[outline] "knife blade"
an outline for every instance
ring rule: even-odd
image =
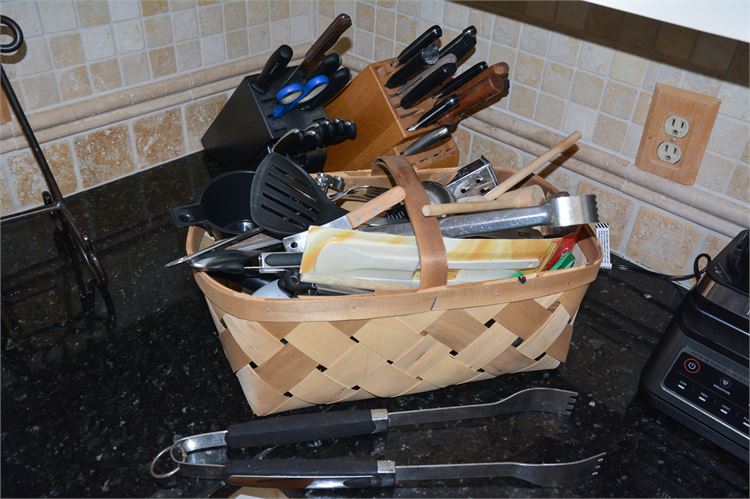
[[[329,85],[319,95],[307,102],[304,106],[305,109],[310,109],[322,105],[326,105],[331,100],[336,97],[341,90],[350,82],[351,73],[348,67],[341,67],[332,74],[329,78]]]
[[[391,65],[394,66],[402,64],[416,56],[420,51],[442,36],[442,28],[438,25],[433,25],[424,32],[411,43],[393,60]]]
[[[429,66],[435,64],[439,58],[439,49],[436,44],[431,44],[423,49],[414,57],[408,61],[389,78],[385,84],[386,88],[394,88],[402,85]]]
[[[444,81],[456,72],[457,68],[455,63],[450,62],[441,66],[430,73],[425,77],[411,90],[401,99],[400,104],[404,109],[408,109],[414,106],[428,94],[434,90]]]
[[[435,129],[425,134],[405,149],[400,155],[406,156],[420,153],[430,148],[440,142],[450,137],[456,127],[452,125],[447,125]]]
[[[466,84],[489,67],[486,62],[482,61],[474,65],[457,76],[445,84],[437,95],[438,99],[444,97],[459,90],[464,84]]]
[[[466,28],[457,36],[447,44],[441,49],[441,56],[446,54],[451,53],[454,48],[465,39],[470,37],[476,40],[477,28],[473,25],[471,25]]]
[[[256,77],[251,86],[261,94],[265,94],[271,83],[287,66],[293,55],[293,49],[287,45],[281,45],[273,52],[267,61],[258,77]]]
[[[443,124],[456,124],[477,105],[505,91],[509,68],[506,63],[502,62],[493,65],[486,70],[474,79],[470,87],[464,86],[459,94],[459,98],[460,102],[458,106],[443,116],[439,121]]]
[[[352,24],[350,16],[343,13],[337,16],[306,52],[302,62],[291,73],[283,85],[285,85],[297,78],[302,78],[312,70],[323,58],[325,54],[337,41],[340,37]]]
[[[434,105],[432,109],[428,111],[415,123],[406,129],[410,132],[428,126],[436,121],[453,109],[457,108],[459,106],[460,100],[457,94],[452,94]]]

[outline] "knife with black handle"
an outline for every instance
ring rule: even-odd
[[[452,94],[435,104],[431,110],[427,112],[414,124],[406,130],[410,132],[430,125],[452,110],[458,107],[460,100],[457,94]]]
[[[332,74],[329,78],[329,84],[319,95],[305,104],[303,108],[308,109],[327,104],[331,100],[350,82],[351,73],[348,67],[341,67]]]
[[[442,66],[449,63],[454,63],[458,66],[456,56],[452,54],[447,55],[442,57],[433,65],[427,68],[398,89],[396,95],[404,96],[413,89],[425,78]]]
[[[414,57],[407,62],[390,77],[385,84],[386,88],[394,88],[402,85],[429,66],[434,64],[438,61],[440,51],[436,44],[431,44],[423,49]]]
[[[466,84],[489,67],[486,62],[482,61],[474,65],[459,75],[454,78],[444,85],[436,97],[441,98],[453,93],[460,89],[465,84]]]
[[[271,83],[287,66],[293,55],[293,49],[287,45],[280,45],[271,55],[264,66],[260,74],[256,77],[251,86],[262,95],[267,91]]]
[[[472,38],[476,41],[477,30],[475,26],[471,25],[463,30],[462,33],[457,36],[447,44],[441,49],[441,56],[451,52],[456,46],[463,41],[468,38]]]
[[[403,64],[414,57],[423,49],[442,36],[442,28],[438,25],[433,25],[424,32],[396,56],[392,62],[392,66]]]
[[[329,77],[340,67],[341,63],[341,56],[337,53],[332,53],[325,56],[323,60],[315,69],[309,76],[308,79],[321,75]]]
[[[476,37],[469,34],[461,34],[450,47],[445,48],[441,50],[441,58],[449,54],[454,54],[459,61],[463,59],[470,50],[476,45],[477,41]]]
[[[507,80],[509,69],[507,63],[501,62],[490,67],[474,79],[470,87],[464,89],[459,95],[460,102],[458,106],[449,112],[440,119],[441,124],[455,124],[468,114],[477,105],[507,90]]]
[[[448,139],[456,128],[454,125],[445,125],[426,133],[416,141],[406,148],[400,155],[406,156],[421,153],[431,148],[444,140]]]
[[[302,79],[314,69],[316,65],[320,63],[326,53],[338,40],[341,36],[352,24],[350,16],[342,13],[338,15],[318,38],[308,50],[299,66],[290,74],[285,83],[286,84],[297,79]]]
[[[415,105],[427,95],[438,87],[444,81],[456,72],[457,68],[456,64],[451,62],[443,65],[438,68],[425,77],[411,90],[401,99],[400,104],[404,109],[409,109]]]

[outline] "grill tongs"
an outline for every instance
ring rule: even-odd
[[[396,465],[394,461],[338,458],[330,459],[273,459],[231,460],[221,464],[207,464],[204,459],[191,459],[191,454],[224,447],[233,448],[257,447],[384,432],[391,427],[480,418],[524,412],[545,412],[570,415],[578,393],[554,388],[530,388],[518,392],[499,401],[490,403],[387,413],[386,409],[340,411],[266,418],[230,426],[228,430],[194,435],[180,439],[160,452],[151,463],[150,471],[155,478],[164,478],[178,473],[182,476],[226,480],[230,485],[280,488],[317,489],[387,487],[404,482],[469,478],[512,477],[544,487],[554,487],[576,482],[597,474],[606,453],[601,453],[582,460],[562,463],[530,463],[502,462],[420,465]],[[170,471],[162,474],[156,472],[157,461],[167,454],[176,467]]]

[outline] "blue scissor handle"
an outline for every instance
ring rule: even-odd
[[[305,102],[313,98],[323,91],[329,83],[328,77],[324,75],[320,75],[310,79],[305,83],[304,88],[300,83],[295,83],[285,86],[277,92],[276,98],[279,103],[276,107],[273,112],[274,117],[278,118],[293,108],[299,103]]]

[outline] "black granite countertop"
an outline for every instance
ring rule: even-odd
[[[79,268],[46,214],[2,227],[2,439],[1,495],[6,496],[225,496],[233,491],[217,481],[177,478],[158,481],[148,475],[148,462],[176,436],[218,430],[253,417],[224,355],[204,300],[186,268],[164,269],[163,264],[184,253],[185,230],[172,227],[167,208],[190,202],[219,167],[199,153],[71,197],[67,203],[80,226],[94,241],[109,276],[110,307],[86,282],[87,272]],[[534,414],[394,430],[377,436],[301,444],[273,449],[273,457],[372,457],[392,459],[401,464],[488,461],[569,461],[608,451],[600,475],[569,488],[545,489],[507,478],[425,483],[420,487],[339,492],[307,492],[311,496],[533,496],[748,497],[747,465],[647,405],[637,391],[639,373],[680,299],[678,288],[645,275],[616,271],[600,274],[587,293],[577,317],[568,362],[554,371],[517,374],[396,399],[378,399],[342,404],[337,409],[384,407],[395,410],[493,401],[524,388],[541,385],[579,391],[579,405],[570,417]]]

